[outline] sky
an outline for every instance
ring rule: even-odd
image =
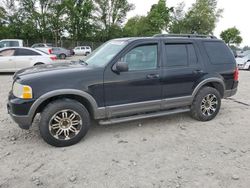
[[[224,30],[228,28],[236,26],[240,31],[243,38],[243,42],[242,42],[241,46],[245,46],[246,45],[250,46],[250,23],[249,19],[250,15],[250,1],[248,0],[218,0],[218,8],[220,8],[224,9],[222,16],[217,24],[214,34],[215,36],[219,37],[220,33]],[[146,15],[147,13],[150,9],[152,5],[158,2],[158,0],[127,0],[131,3],[135,4],[136,7],[134,11],[129,12],[128,17],[129,18],[136,15]],[[194,0],[167,0],[168,7],[169,6],[176,6],[178,3],[183,2],[186,4],[186,9],[187,9],[196,1]]]

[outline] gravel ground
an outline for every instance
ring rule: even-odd
[[[0,188],[56,187],[61,188],[67,187],[110,188],[154,188],[164,187],[183,188],[198,188],[215,187],[232,188],[249,187],[250,183],[250,126],[249,122],[250,106],[250,72],[242,71],[240,75],[240,84],[238,94],[227,100],[223,100],[222,109],[215,120],[203,123],[191,119],[188,114],[181,114],[166,117],[107,126],[93,125],[85,138],[79,144],[66,148],[55,148],[46,144],[41,138],[35,122],[30,131],[21,130],[6,113],[7,94],[11,87],[11,75],[0,74]]]

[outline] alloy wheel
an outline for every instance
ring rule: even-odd
[[[80,115],[76,112],[68,109],[69,110],[63,110],[58,112],[50,119],[49,126],[49,131],[51,135],[55,138],[59,140],[69,140],[75,137],[80,131],[83,125],[82,124],[82,119]]]

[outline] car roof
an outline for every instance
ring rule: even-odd
[[[20,39],[3,39],[1,40],[0,41],[24,41]]]
[[[1,51],[9,49],[25,49],[37,52],[43,55],[49,55],[39,50],[34,49],[36,48],[24,47],[3,47],[5,48],[0,48],[0,52]]]

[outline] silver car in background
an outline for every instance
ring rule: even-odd
[[[58,58],[54,55],[50,55],[38,50],[32,48],[16,47],[11,47],[7,48],[1,48],[0,51],[0,72],[15,72],[21,69],[26,68],[33,66],[48,64],[52,64]]]
[[[66,57],[70,57],[72,54],[72,52],[71,51],[61,47],[54,47],[53,46],[52,51],[51,53],[55,55],[60,59],[66,59]]]

